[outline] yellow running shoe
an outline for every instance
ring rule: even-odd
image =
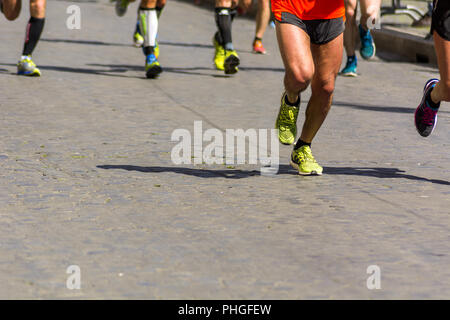
[[[153,53],[149,54],[146,58],[146,66],[145,64],[146,77],[149,78],[153,79],[159,76],[159,75],[162,71],[160,64]]]
[[[36,64],[31,60],[31,56],[23,56],[19,62],[17,64],[17,74],[19,75],[32,76],[41,76],[41,72],[40,71],[36,66]]]
[[[292,145],[295,141],[297,130],[297,120],[299,109],[299,107],[291,106],[285,103],[286,96],[286,92],[284,92],[281,98],[281,103],[279,112],[276,121],[275,128],[278,129],[278,137],[281,144],[287,145]]]
[[[158,41],[155,41],[155,43],[154,54],[157,59],[159,58],[160,51]]]
[[[298,170],[299,175],[322,175],[323,169],[316,161],[312,154],[310,147],[306,145],[292,151],[291,158],[291,166]]]
[[[136,31],[133,36],[133,43],[135,47],[139,48],[143,46],[144,40],[143,36],[139,33],[141,32]]]
[[[213,38],[213,42],[215,49],[214,63],[217,69],[220,70],[224,70],[225,55],[225,51],[222,45],[216,40],[215,35]]]
[[[238,67],[240,63],[239,57],[236,51],[234,50],[228,51],[230,50],[226,50],[225,52],[225,56],[224,67],[225,74],[234,74],[238,72]]]

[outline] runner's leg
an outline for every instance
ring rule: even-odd
[[[311,44],[311,49],[315,66],[315,72],[311,84],[311,89],[312,93],[306,111],[306,116],[300,139],[305,142],[311,143],[320,127],[323,123],[329,111],[331,106],[336,77],[342,60],[343,46],[343,34],[326,44],[320,45]]]
[[[443,39],[435,30],[434,35],[434,40],[440,74],[440,81],[434,88],[431,92],[431,98],[436,104],[442,101],[450,102],[450,41]]]
[[[11,21],[16,19],[20,14],[21,8],[21,0],[2,0],[2,10],[6,18]]]
[[[356,18],[358,0],[345,0],[346,16],[346,25],[344,33],[344,44],[346,52],[347,58],[346,65],[342,70],[340,74],[346,76],[357,77],[357,58],[355,53],[357,29]]]
[[[256,24],[255,37],[253,43],[253,52],[265,54],[266,52],[262,44],[262,39],[269,23],[271,13],[270,10],[270,4],[269,0],[258,0],[257,12],[256,17]]]
[[[314,64],[311,52],[310,43],[310,39],[306,32],[298,27],[291,24],[276,22],[276,32],[281,55],[285,68],[285,72],[284,83],[287,95],[287,98],[290,103],[294,103],[298,100],[299,94],[307,88],[314,74]]]

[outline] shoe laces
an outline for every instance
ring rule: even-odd
[[[317,163],[313,155],[309,146],[303,146],[298,149],[294,149],[293,155],[294,161],[296,161],[299,163],[305,163],[317,164]]]
[[[315,163],[316,163],[316,161],[313,155],[312,154],[311,150],[308,146],[304,147],[302,151],[303,151],[302,153],[304,154],[304,158],[309,161]]]
[[[291,127],[293,124],[295,120],[294,107],[284,106],[281,111],[280,113],[279,124],[280,122],[280,127]]]
[[[422,122],[428,126],[433,125],[434,123],[437,112],[428,106],[426,104],[422,109],[423,113]]]

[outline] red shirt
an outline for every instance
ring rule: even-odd
[[[271,0],[272,4],[272,11],[277,20],[281,21],[281,12],[288,12],[293,14],[302,20],[331,19],[339,18],[345,16],[345,9],[344,0]]]

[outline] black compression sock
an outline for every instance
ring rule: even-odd
[[[45,18],[38,18],[30,17],[27,27],[26,32],[25,42],[24,44],[23,53],[22,54],[27,56],[31,55],[40,38],[42,31],[44,26]]]
[[[311,147],[311,143],[307,143],[300,139],[299,138],[294,148],[296,150],[302,147],[303,146],[307,145],[307,146]]]
[[[237,8],[234,8],[230,9],[230,13],[231,21],[232,23],[237,14]]]
[[[158,19],[159,19],[161,14],[164,7],[164,5],[160,7],[158,6],[155,7],[155,8],[157,15]]]
[[[220,35],[219,31],[217,31],[214,36],[216,41],[221,45],[223,46],[223,41]]]
[[[145,55],[148,56],[150,54],[154,53],[154,46],[147,46],[149,47],[144,47],[143,50]]]
[[[262,38],[256,37],[255,35],[254,42],[257,41],[262,41]]]
[[[288,99],[287,95],[286,93],[285,99],[285,103],[290,106],[297,107],[299,107],[300,101],[300,97],[298,97],[297,101],[295,103],[291,103]]]
[[[219,8],[215,8],[215,14],[216,22],[222,41],[223,46],[228,50],[233,50],[232,46],[231,23],[231,17],[230,13],[231,9],[229,8],[217,7]]]

